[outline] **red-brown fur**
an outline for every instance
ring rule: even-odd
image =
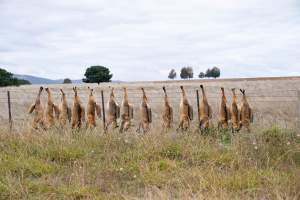
[[[87,118],[88,118],[87,122],[87,126],[88,128],[92,128],[96,127],[96,113],[99,118],[101,117],[101,111],[100,106],[96,104],[95,98],[93,94],[93,89],[92,89],[88,87],[89,91],[89,97],[87,107]]]
[[[34,129],[38,129],[40,127],[44,129],[46,128],[46,126],[44,116],[44,109],[42,104],[41,103],[41,96],[43,89],[43,87],[40,87],[37,97],[34,104],[31,105],[28,112],[30,114],[34,112],[34,118],[32,122],[32,126]]]
[[[164,96],[165,94],[164,99],[164,103],[162,116],[163,122],[162,127],[164,131],[166,131],[171,128],[173,120],[173,108],[171,107],[167,94],[166,89],[163,85]]]
[[[191,107],[190,105],[184,89],[183,86],[180,86],[181,92],[180,110],[180,120],[179,125],[177,129],[177,130],[181,129],[182,130],[186,130],[190,128],[190,124],[191,120],[192,120],[190,115],[191,111]]]
[[[123,89],[124,91],[124,95],[122,103],[122,107],[121,121],[120,132],[127,131],[129,129],[131,122],[132,116],[130,115],[133,115],[133,106],[129,103],[127,90],[125,86]]]
[[[59,110],[58,106],[57,106],[53,103],[52,94],[49,88],[47,88],[45,89],[48,95],[47,107],[46,112],[46,123],[48,128],[50,128],[54,126],[55,124],[55,119],[59,120]]]
[[[141,106],[140,105],[141,120],[138,127],[137,132],[141,132],[140,131],[142,127],[144,133],[149,131],[150,129],[150,125],[152,118],[151,109],[148,103],[148,99],[145,92],[144,88],[141,88],[143,94]]]
[[[222,95],[221,99],[220,112],[218,127],[219,128],[227,129],[228,128],[228,124],[231,117],[231,115],[229,107],[227,105],[227,99],[225,95],[224,89],[225,88],[221,87],[221,91]]]
[[[242,103],[240,115],[240,125],[241,127],[245,127],[248,132],[250,132],[250,123],[253,122],[253,116],[252,109],[251,109],[246,97],[245,90],[240,89],[241,92],[243,96],[242,99]]]
[[[108,102],[107,109],[108,107],[108,122],[106,128],[107,130],[109,126],[112,125],[113,128],[117,128],[118,127],[117,120],[120,116],[120,108],[118,104],[115,99],[114,90],[114,88],[111,88],[111,92],[109,101]]]
[[[209,128],[209,121],[212,117],[212,111],[207,99],[204,89],[203,85],[200,85],[200,86],[202,93],[202,99],[200,103],[200,127],[201,129],[205,129]]]
[[[82,122],[86,121],[85,120],[85,110],[81,103],[81,101],[78,95],[78,92],[76,87],[73,88],[74,94],[74,100],[72,110],[72,128],[81,128],[82,126]]]

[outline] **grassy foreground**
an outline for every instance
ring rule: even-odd
[[[299,133],[274,127],[267,130],[258,130],[251,134],[241,133],[233,135],[228,132],[219,132],[211,129],[207,134],[187,133],[176,133],[172,131],[166,134],[161,134],[154,131],[145,135],[137,135],[133,133],[120,134],[118,133],[100,134],[95,131],[86,131],[74,132],[68,131],[60,132],[56,130],[44,132],[10,134],[2,130],[0,136],[0,199],[296,199],[300,199],[300,137]]]

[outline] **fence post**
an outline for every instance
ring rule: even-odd
[[[199,90],[196,90],[197,103],[197,107],[198,119],[198,123],[200,129],[200,110],[199,97]]]
[[[102,105],[103,120],[104,133],[105,132],[106,134],[106,126],[105,111],[104,96],[103,90],[101,90]]]
[[[8,110],[9,124],[9,129],[11,133],[12,130],[12,119],[11,108],[11,104],[10,91],[7,91],[8,106]]]
[[[296,124],[297,122],[296,128],[297,126],[298,131],[300,131],[300,90],[297,90],[297,97],[298,95],[297,105],[298,109],[297,107],[298,113],[297,120]]]

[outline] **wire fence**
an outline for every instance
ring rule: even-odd
[[[254,112],[254,123],[265,126],[276,124],[285,128],[299,128],[300,120],[300,91],[296,89],[284,89],[286,90],[275,89],[261,90],[247,89],[246,93],[248,101]],[[21,126],[30,121],[32,117],[27,112],[31,104],[34,103],[38,92],[38,88],[31,89],[25,88],[9,88],[0,90],[0,107],[2,111],[0,114],[0,125],[10,127]],[[154,123],[160,125],[159,121],[161,118],[164,101],[164,94],[162,89],[155,86],[144,87],[152,110]],[[206,94],[213,111],[213,116],[212,120],[215,124],[218,121],[221,98],[221,92],[220,87],[214,86],[207,86],[205,89]],[[129,102],[134,106],[135,120],[139,121],[139,106],[142,101],[142,92],[138,86],[127,88]],[[177,123],[179,118],[179,107],[181,96],[181,91],[179,87],[167,87],[167,91],[168,97],[174,110],[174,114],[175,123]],[[194,116],[198,116],[197,105],[197,97],[196,92],[198,89],[201,101],[202,95],[200,88],[196,86],[185,86],[186,93],[190,103],[194,109]],[[104,110],[108,102],[111,90],[109,87],[94,87],[94,95],[98,104],[102,106],[102,96],[103,98]],[[88,101],[88,93],[87,87],[79,87],[78,94],[84,106]],[[61,99],[61,93],[59,87],[51,88],[52,96],[55,104],[59,106]],[[122,87],[115,87],[114,92],[116,101],[121,104],[124,93]],[[71,87],[66,87],[64,90],[70,107],[72,105],[74,94]],[[232,95],[231,88],[225,88],[228,105],[230,106],[232,99]],[[41,98],[45,108],[47,101],[47,95],[44,91]],[[237,89],[236,91],[240,104],[242,95]],[[103,90],[103,96],[100,95]]]

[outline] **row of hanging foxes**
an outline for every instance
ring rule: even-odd
[[[40,87],[37,97],[33,105],[32,104],[29,110],[29,114],[34,112],[32,127],[36,129],[41,128],[45,129],[53,127],[58,123],[60,127],[66,127],[69,122],[74,130],[82,127],[85,122],[87,127],[92,128],[96,127],[96,117],[101,118],[101,108],[96,102],[93,93],[93,89],[88,87],[89,93],[88,103],[86,109],[82,104],[76,87],[73,88],[74,94],[74,100],[72,110],[68,105],[66,95],[61,88],[61,104],[58,106],[53,103],[51,92],[49,88],[45,89],[48,95],[48,99],[46,113],[41,102],[41,95],[44,88]],[[231,107],[228,107],[226,98],[223,86],[220,91],[222,95],[219,116],[218,128],[226,129],[231,128],[232,132],[237,132],[243,127],[248,131],[250,131],[250,123],[253,122],[253,113],[250,107],[245,94],[245,90],[240,89],[242,96],[242,105],[240,109],[238,108],[237,97],[234,89],[231,90],[233,95]],[[131,125],[131,121],[133,118],[133,105],[129,103],[127,89],[124,87],[124,96],[122,101],[121,108],[115,100],[114,91],[112,87],[107,107],[108,120],[104,130],[107,130],[111,125],[114,129],[118,127],[117,119],[121,117],[120,132],[127,131]],[[193,119],[193,109],[187,97],[183,86],[180,86],[181,91],[180,112],[180,118],[177,130],[188,130]],[[144,133],[150,130],[150,125],[152,122],[152,112],[144,88],[141,88],[142,94],[142,102],[140,106],[140,122],[138,126],[137,132],[143,131]],[[212,117],[212,109],[208,102],[203,85],[200,85],[202,93],[202,99],[199,106],[199,126],[200,130],[208,129],[210,125],[210,120]],[[162,113],[162,125],[163,131],[166,131],[172,127],[173,121],[173,109],[169,101],[166,89],[164,86],[162,88],[164,92],[164,101]],[[85,118],[87,115],[87,121]]]

